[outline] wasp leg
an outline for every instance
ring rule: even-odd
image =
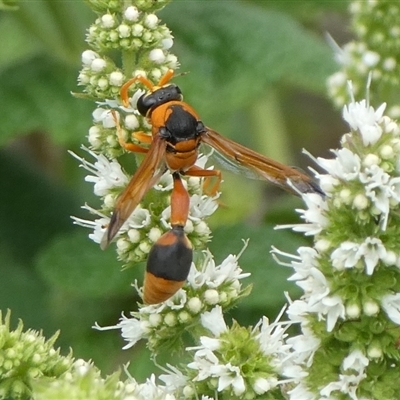
[[[121,147],[125,148],[127,150],[132,152],[147,153],[148,149],[144,147],[131,143],[126,142],[123,136],[123,132],[118,118],[116,113],[113,109],[111,111],[114,121],[116,125],[118,141]],[[144,136],[149,137],[144,132],[140,131],[133,133],[132,136],[136,137],[136,134],[140,137]]]
[[[206,194],[210,196],[214,196],[217,192],[219,188],[222,178],[221,171],[217,170],[206,170],[194,165],[186,171],[185,170],[184,175],[196,177],[205,177],[203,185],[203,189]],[[216,181],[212,185],[212,180],[214,177]]]
[[[190,199],[178,173],[173,173],[174,186],[171,198],[171,230],[160,237],[150,251],[147,263],[143,295],[143,299],[146,304],[156,304],[166,300],[178,291],[183,286],[188,276],[193,257],[191,244],[184,232],[184,227],[188,218]]]
[[[153,139],[151,135],[144,133],[146,132],[141,131],[137,131],[132,133],[132,137],[143,143],[150,144],[151,144]]]

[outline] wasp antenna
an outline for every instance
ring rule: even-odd
[[[180,74],[175,74],[175,77],[179,77],[184,76],[190,73],[190,71],[184,71],[182,72],[178,73]]]
[[[157,86],[160,87],[164,86],[165,84],[169,82],[169,80],[173,77],[174,73],[174,70],[170,69],[161,77],[161,78]]]

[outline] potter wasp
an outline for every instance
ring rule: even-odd
[[[121,97],[125,106],[129,105],[128,89],[134,83],[138,81],[149,90],[137,100],[137,108],[141,115],[146,117],[152,128],[152,136],[146,135],[142,132],[136,132],[132,134],[143,143],[148,144],[148,148],[132,143],[120,142],[127,150],[145,153],[144,159],[118,199],[108,227],[101,244],[103,249],[110,243],[150,188],[154,186],[165,171],[169,168],[173,177],[173,188],[171,198],[171,229],[159,238],[150,251],[147,263],[143,295],[144,302],[148,304],[156,304],[166,300],[179,290],[187,279],[192,260],[192,245],[183,231],[189,214],[189,195],[182,183],[181,176],[204,177],[208,181],[215,180],[209,189],[209,193],[217,193],[222,174],[217,170],[207,170],[195,165],[198,157],[200,144],[205,144],[214,149],[230,162],[251,170],[261,177],[295,194],[313,192],[320,193],[320,189],[305,173],[277,162],[245,147],[221,135],[204,125],[197,113],[190,105],[182,101],[182,93],[178,86],[169,82],[173,75],[173,71],[169,69],[156,86],[144,76],[136,76],[125,83],[121,89]]]

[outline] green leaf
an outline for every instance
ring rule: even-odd
[[[20,29],[19,25],[15,24],[15,16],[12,14],[6,14],[1,16],[0,21],[0,37],[7,38],[7,40],[3,40],[0,49],[0,71],[14,66],[18,64],[18,62],[23,62],[40,53],[43,49],[39,42],[32,38],[25,30]]]
[[[43,0],[39,1],[29,1],[21,2],[20,6],[16,12],[12,14],[16,26],[27,35],[29,35],[31,41],[40,42],[50,58],[56,59],[66,65],[78,65],[80,57],[80,53],[84,48],[84,34],[90,23],[93,19],[93,15],[88,7],[82,2],[56,2],[53,0]],[[9,31],[6,37],[13,41]],[[30,41],[27,40],[25,46],[30,46]]]
[[[260,93],[270,84],[279,82],[293,84],[299,87],[321,93],[325,93],[325,78],[334,71],[335,66],[330,48],[315,35],[305,30],[296,20],[285,14],[278,11],[236,1],[224,2],[200,1],[202,2],[172,2],[163,12],[163,18],[171,29],[176,39],[174,51],[179,57],[184,71],[194,72],[181,79],[179,83],[193,100],[196,94],[205,109],[208,105],[220,114],[226,109],[231,109],[255,100]]]
[[[103,298],[112,295],[125,295],[131,293],[133,299],[135,292],[131,285],[135,278],[141,279],[144,270],[139,267],[121,271],[121,263],[117,261],[115,251],[111,246],[106,251],[102,251],[99,246],[90,241],[83,229],[79,229],[73,234],[58,237],[46,248],[39,255],[36,266],[43,279],[54,288],[84,298]]]
[[[15,10],[18,8],[16,0],[0,0],[0,10]]]
[[[0,181],[0,241],[17,260],[28,263],[35,255],[38,249],[46,244],[52,236],[71,229],[72,227],[69,215],[80,208],[73,194],[64,187],[48,177],[37,167],[20,157],[18,152],[13,153],[2,150],[0,154],[0,168],[3,177]]]
[[[5,143],[18,134],[24,134],[34,131],[43,131],[51,134],[56,142],[65,144],[80,143],[84,140],[91,122],[91,115],[95,104],[74,98],[70,92],[76,87],[76,70],[50,61],[44,57],[40,57],[2,72],[0,76],[0,90],[2,94],[0,98],[0,109],[7,118],[3,119],[0,129],[0,145]]]
[[[265,0],[262,2],[255,0],[248,0],[251,2],[263,7],[271,7],[296,16],[302,20],[310,21],[311,19],[314,23],[318,22],[318,16],[321,16],[321,12],[327,12],[332,11],[344,13],[348,11],[350,1],[332,1],[310,0],[304,0],[297,2],[291,2],[289,8],[287,3],[274,0]]]
[[[19,319],[23,319],[25,326],[34,329],[43,329],[49,333],[54,333],[55,329],[49,322],[49,315],[46,300],[46,289],[44,284],[32,270],[15,261],[5,245],[3,241],[0,248],[0,310],[4,311],[7,309],[12,309],[12,319],[15,323]]]

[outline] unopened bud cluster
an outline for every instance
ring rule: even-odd
[[[330,77],[328,84],[330,95],[338,106],[343,106],[348,100],[346,84],[349,79],[353,82],[353,91],[356,96],[363,96],[367,77],[371,72],[372,80],[371,94],[381,96],[387,101],[394,95],[393,87],[397,87],[400,81],[400,3],[388,0],[376,0],[372,1],[352,1],[350,9],[353,16],[352,27],[357,38],[336,51],[336,58],[342,69]],[[396,117],[400,115],[399,106],[393,106],[388,111],[390,115]],[[375,82],[379,82],[380,87],[379,92],[375,90]],[[373,98],[377,101],[381,101],[381,98]]]
[[[162,24],[157,16],[149,10],[149,3],[155,2],[136,2],[136,5],[125,6],[123,1],[109,1],[112,7],[104,7],[98,4],[95,8],[99,15],[95,22],[88,30],[87,41],[91,49],[83,52],[82,57],[83,67],[78,78],[79,84],[84,86],[84,92],[98,100],[112,99],[118,96],[120,88],[126,79],[131,77],[135,70],[135,65],[140,65],[148,71],[150,78],[157,80],[169,69],[175,69],[178,65],[176,56],[170,54],[169,50],[173,44],[172,36],[168,28]],[[125,55],[123,62],[124,70],[118,68],[113,60],[106,55],[113,50],[122,51]],[[156,2],[156,6],[150,8],[162,8],[162,2]]]
[[[23,325],[21,320],[15,330],[11,330],[10,323],[11,313],[7,312],[4,319],[0,310],[0,398],[27,398],[31,393],[33,384],[42,378],[57,378],[69,370],[72,363],[72,356],[65,357],[60,355],[59,349],[55,350],[53,346],[58,334],[54,335],[53,337],[46,341],[40,332],[31,330],[23,331]]]
[[[38,382],[34,384],[35,398],[42,400],[67,399],[70,400],[97,400],[102,399],[113,400],[136,399],[136,397],[131,397],[137,385],[133,383],[119,381],[120,372],[117,372],[103,379],[100,372],[91,362],[87,362],[81,359],[77,359],[73,364],[70,370],[56,381]]]

